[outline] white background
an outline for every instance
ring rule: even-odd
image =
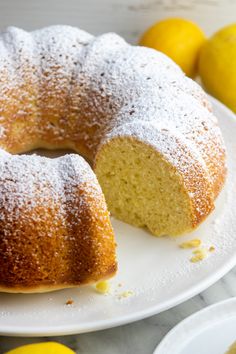
[[[182,16],[194,20],[200,24],[207,34],[210,34],[225,24],[236,21],[236,0],[36,0],[0,0],[0,28],[2,29],[9,25],[15,25],[29,30],[53,24],[68,24],[79,27],[94,34],[98,34],[103,32],[114,31],[122,35],[128,40],[132,42],[136,42],[141,33],[151,24],[161,18],[171,16]]]

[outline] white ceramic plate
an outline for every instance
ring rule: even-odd
[[[198,312],[189,317],[180,323],[169,332],[157,347],[153,354],[209,354],[226,354],[229,348],[236,340],[236,298],[231,298],[231,299],[217,303]]]
[[[216,100],[212,99],[213,105],[225,138],[228,154],[228,167],[229,171],[227,184],[217,201],[217,208],[208,219],[193,233],[177,240],[165,238],[155,238],[143,230],[135,228],[118,221],[113,220],[118,246],[119,273],[111,282],[111,294],[106,296],[96,293],[92,286],[79,289],[69,289],[52,293],[29,295],[0,294],[0,334],[4,335],[27,336],[60,335],[93,331],[120,325],[144,318],[172,307],[186,300],[204,290],[228,272],[236,263],[236,209],[235,204],[236,186],[234,182],[236,174],[236,116]],[[191,250],[182,250],[178,248],[178,243],[196,237],[201,238],[206,246],[214,245],[216,249],[206,260],[194,264],[189,261]],[[70,306],[64,304],[72,297],[74,304]],[[130,291],[134,294],[126,293]]]

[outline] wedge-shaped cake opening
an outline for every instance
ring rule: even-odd
[[[190,196],[184,185],[183,179],[181,175],[172,164],[165,159],[164,156],[151,146],[135,139],[126,137],[114,139],[103,147],[99,153],[96,166],[96,173],[105,195],[108,207],[113,215],[119,219],[138,227],[147,227],[155,236],[170,235],[178,235],[187,232],[193,228],[192,209],[192,205]]]

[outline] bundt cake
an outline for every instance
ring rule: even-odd
[[[9,292],[42,292],[86,284],[110,277],[116,272],[115,242],[109,216],[101,189],[92,170],[82,157],[74,154],[69,154],[59,158],[52,159],[34,155],[12,155],[0,149],[0,291]]]
[[[81,30],[67,26],[54,26],[29,33],[13,27],[7,29],[0,37],[0,147],[11,153],[20,153],[40,147],[51,149],[70,148],[81,154],[91,162],[105,195],[108,207],[114,216],[128,223],[142,227],[146,227],[155,235],[178,235],[194,229],[210,212],[214,207],[214,201],[224,183],[226,171],[225,164],[225,151],[221,133],[205,93],[196,83],[186,77],[178,66],[163,54],[152,49],[129,45],[119,36],[111,33],[95,37]]]

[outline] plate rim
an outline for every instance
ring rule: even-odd
[[[69,325],[50,326],[42,328],[41,326],[32,328],[31,326],[21,328],[16,326],[0,326],[0,335],[22,337],[22,336],[33,337],[37,337],[61,335],[69,335],[81,333],[87,333],[95,331],[107,329],[131,323],[157,314],[170,309],[186,301],[200,293],[215,283],[231,270],[236,264],[236,254],[231,258],[215,273],[202,279],[199,283],[194,286],[192,286],[185,291],[167,301],[161,303],[146,309],[134,312],[134,313],[119,317],[113,320],[109,319],[103,320],[86,322],[86,325],[81,324],[75,325]],[[236,123],[236,115],[227,107],[216,99],[209,95],[210,102],[222,109]]]
[[[199,326],[203,324],[204,318],[206,319],[206,317],[202,318],[202,316],[212,314],[212,311],[218,310],[227,305],[236,305],[236,295],[225,300],[219,301],[215,303],[205,307],[202,309],[192,314],[181,321],[174,326],[162,339],[157,346],[154,351],[153,354],[169,354],[161,350],[165,350],[165,346],[171,339],[175,334],[177,332],[183,327],[183,328],[188,326],[188,324],[191,324],[191,327],[201,316],[200,322],[198,322],[198,327],[195,329],[198,330]],[[236,315],[236,311],[235,309],[235,313]]]

